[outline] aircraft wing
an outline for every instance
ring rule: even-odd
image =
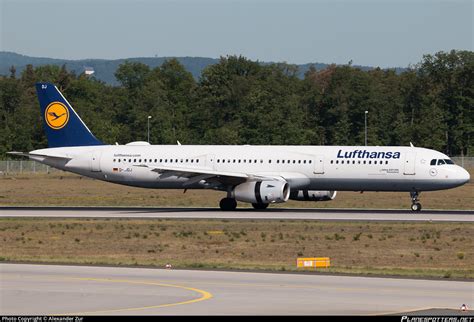
[[[269,176],[264,176],[253,174],[237,172],[217,171],[207,169],[179,167],[140,165],[133,165],[136,167],[148,168],[152,171],[161,174],[160,178],[164,179],[173,176],[190,178],[183,186],[188,186],[198,182],[204,180],[210,183],[217,183],[229,185],[236,185],[247,181],[256,180],[267,180],[269,181],[278,180],[278,178]]]

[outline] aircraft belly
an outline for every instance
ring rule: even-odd
[[[426,191],[442,189],[447,189],[454,186],[445,182],[441,184],[432,180],[417,180],[415,179],[407,180],[407,178],[395,179],[394,178],[385,180],[363,179],[343,178],[345,179],[332,179],[319,178],[311,180],[309,190],[327,190],[350,191],[411,191],[415,190],[422,191]]]

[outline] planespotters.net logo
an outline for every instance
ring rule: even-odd
[[[406,316],[402,316],[401,321],[404,322],[474,322],[474,316],[425,316],[409,316],[411,317]]]

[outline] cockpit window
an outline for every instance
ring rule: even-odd
[[[430,165],[434,166],[437,165],[454,164],[454,162],[450,159],[432,159],[430,163]]]

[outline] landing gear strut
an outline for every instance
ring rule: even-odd
[[[411,207],[412,211],[421,211],[422,207],[420,203],[419,202],[418,195],[419,197],[419,192],[415,191],[411,192],[410,191],[411,200],[412,198],[412,203]]]
[[[226,211],[231,211],[236,209],[237,205],[237,203],[235,199],[233,198],[228,198],[230,197],[221,199],[220,204],[220,206],[221,210]]]

